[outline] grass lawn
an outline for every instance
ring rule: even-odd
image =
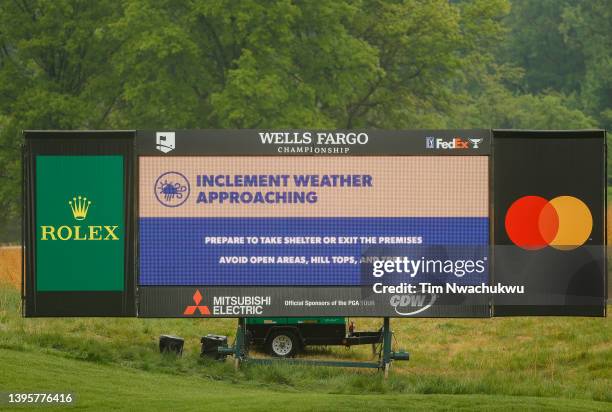
[[[272,366],[246,365],[236,372],[231,362],[206,361],[199,357],[199,338],[209,332],[234,336],[236,321],[229,319],[128,319],[106,318],[23,319],[20,315],[19,278],[19,249],[0,249],[0,391],[72,391],[77,395],[76,408],[99,410],[117,409],[130,410],[240,410],[244,409],[291,410],[396,410],[400,409],[441,410],[612,410],[612,321],[608,318],[559,318],[427,319],[393,319],[391,325],[395,335],[395,349],[407,349],[411,355],[410,362],[395,362],[386,382],[377,371],[369,370],[278,365]],[[372,360],[370,346],[351,348],[309,348],[305,358],[320,358]],[[160,356],[157,347],[158,336],[167,333],[182,336],[186,341],[184,357]],[[381,319],[355,319],[359,330],[374,330],[380,327]]]
[[[131,410],[147,408],[154,410],[186,409],[201,410],[260,409],[283,410],[395,410],[404,408],[426,410],[612,410],[612,323],[606,318],[408,319],[391,320],[398,346],[411,351],[411,362],[396,362],[386,382],[377,371],[280,365],[271,366],[247,365],[235,372],[231,363],[202,360],[199,356],[199,337],[207,333],[234,334],[235,321],[227,319],[123,319],[108,318],[24,319],[19,316],[19,291],[6,283],[0,290],[0,391],[70,391],[76,393],[78,408]],[[371,360],[370,347],[357,347],[350,350],[342,348],[312,348],[305,357]],[[184,357],[162,356],[157,351],[157,337],[163,333],[177,334],[187,339]],[[379,327],[380,319],[356,319],[362,329]]]
[[[114,410],[234,410],[291,410],[295,411],[346,410],[488,410],[569,410],[573,411],[592,410],[609,410],[610,404],[588,400],[489,395],[416,395],[387,393],[383,394],[327,394],[324,389],[317,391],[302,391],[294,388],[271,385],[251,385],[196,376],[186,376],[139,370],[115,365],[106,365],[69,359],[57,354],[28,352],[0,349],[0,362],[3,372],[0,376],[0,385],[3,390],[28,391],[75,391],[77,409]],[[58,406],[56,410],[66,410],[66,406]]]

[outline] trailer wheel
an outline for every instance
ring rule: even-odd
[[[266,343],[266,350],[271,356],[285,358],[292,357],[296,355],[299,349],[299,339],[294,332],[286,330],[280,330],[272,332]]]

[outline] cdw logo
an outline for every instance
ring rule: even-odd
[[[193,296],[193,300],[196,305],[190,305],[185,308],[183,315],[194,315],[198,310],[201,315],[210,315],[210,311],[208,307],[209,306],[201,305],[200,304],[202,300],[202,296],[199,290],[196,290]]]

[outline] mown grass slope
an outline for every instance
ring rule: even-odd
[[[222,409],[273,407],[280,410],[293,408],[312,409],[352,408],[356,410],[378,407],[385,409],[420,406],[424,409],[453,409],[483,405],[483,409],[505,410],[515,408],[585,410],[612,409],[612,322],[607,318],[554,318],[434,319],[394,319],[395,347],[410,350],[411,362],[395,362],[387,382],[376,371],[288,366],[264,366],[248,365],[235,373],[231,362],[202,361],[199,356],[199,338],[207,333],[234,334],[236,321],[228,319],[108,319],[101,318],[21,319],[19,293],[14,285],[0,281],[0,390],[72,390],[79,396],[79,405],[99,408],[136,407],[131,398],[165,409],[175,402],[195,410],[209,404]],[[350,350],[342,348],[311,348],[305,357],[372,360],[370,347],[357,347]],[[178,334],[186,339],[184,357],[161,356],[157,349],[158,336],[164,333]],[[380,327],[380,319],[356,319],[359,329],[374,329]]]
[[[603,411],[608,409],[608,404],[594,401],[486,395],[448,395],[356,394],[347,395],[327,393],[323,391],[304,391],[286,388],[281,389],[268,385],[247,385],[194,376],[173,375],[127,368],[66,359],[49,353],[22,352],[0,349],[0,362],[4,370],[0,377],[0,386],[5,390],[24,391],[74,391],[76,398],[75,406],[80,409],[105,410],[220,410],[319,411],[326,410],[349,411],[374,410],[419,410],[423,411],[440,410],[472,410],[493,411],[516,410],[551,411],[566,410],[573,411],[596,410]],[[54,410],[66,410],[66,405],[47,408]]]
[[[199,402],[215,403],[229,410],[234,401],[223,404],[224,399],[242,398],[241,407],[271,406],[266,402],[279,401],[277,409],[289,408],[289,400],[303,409],[322,405],[360,409],[373,406],[369,402],[378,402],[380,407],[394,409],[413,400],[421,400],[420,394],[437,395],[423,398],[422,409],[476,406],[474,402],[503,409],[522,405],[540,409],[610,409],[612,400],[612,352],[608,319],[552,319],[456,320],[424,320],[394,321],[397,340],[412,351],[412,360],[407,363],[395,363],[390,380],[385,381],[375,371],[287,366],[247,366],[235,373],[230,362],[222,363],[201,360],[198,355],[198,337],[209,332],[233,334],[234,322],[226,320],[61,319],[21,319],[18,314],[18,293],[5,287],[0,294],[0,387],[4,390],[73,390],[85,406],[109,407],[137,405],[133,399],[144,399],[163,408],[177,402],[197,408]],[[186,351],[183,357],[161,356],[157,351],[157,336],[165,331],[186,337]],[[310,351],[306,356],[368,359],[367,348],[348,350],[336,348]],[[439,397],[440,393],[461,396]]]

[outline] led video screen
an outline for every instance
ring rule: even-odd
[[[139,254],[141,286],[348,286],[395,285],[424,282],[475,285],[488,283],[487,249],[489,242],[488,194],[488,156],[379,156],[355,157],[295,157],[231,156],[215,157],[203,156],[143,157],[139,159]],[[410,258],[409,272],[379,277],[373,267],[378,260],[398,256]]]

